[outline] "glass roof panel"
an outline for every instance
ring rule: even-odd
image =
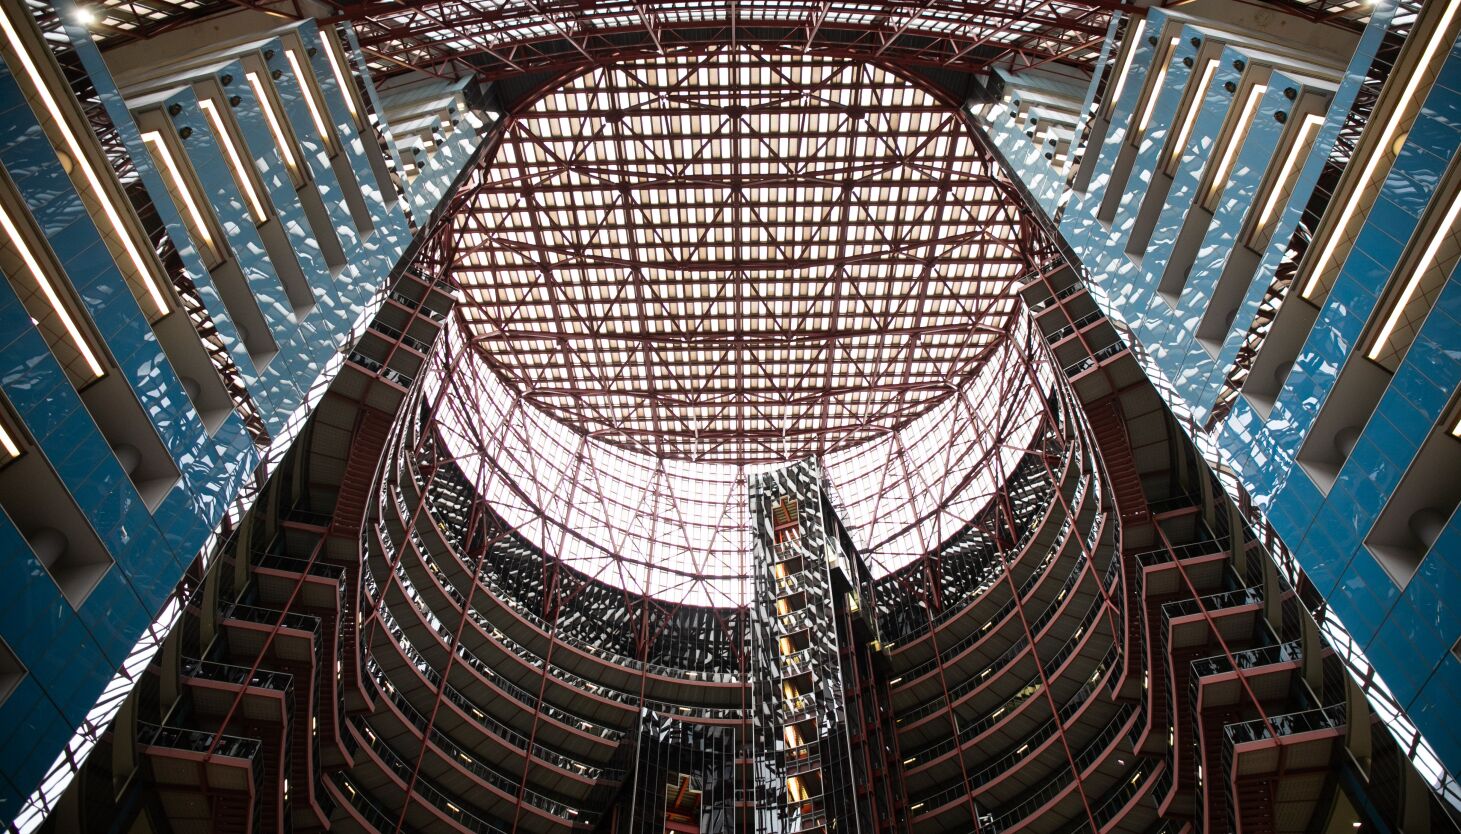
[[[733,463],[779,461],[842,450],[889,434],[948,399],[971,379],[1011,316],[1010,281],[1026,267],[1017,205],[995,163],[952,109],[922,88],[878,66],[838,59],[725,49],[704,54],[629,62],[588,70],[512,117],[480,190],[455,221],[455,277],[464,297],[463,316],[488,363],[524,400],[597,440],[662,458]]]
[[[729,49],[620,63],[579,74],[509,118],[493,159],[485,163],[446,235],[460,304],[424,379],[440,439],[478,491],[506,522],[554,559],[609,584],[688,605],[739,606],[750,592],[746,473],[810,455],[820,455],[844,519],[875,574],[890,572],[935,550],[987,507],[1036,432],[1055,373],[1016,307],[1012,283],[1032,268],[1031,233],[1018,198],[955,108],[890,71],[860,61]]]

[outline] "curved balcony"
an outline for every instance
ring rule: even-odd
[[[1005,649],[1023,635],[1008,633],[1016,629],[1017,611],[1044,603],[1046,607],[1030,626],[1036,631],[1056,613],[1068,594],[1076,590],[1085,574],[1087,559],[1082,543],[1088,536],[1072,536],[1074,525],[1068,517],[1061,526],[1040,565],[1018,586],[1018,596],[1010,595],[977,630],[950,646],[940,646],[936,655],[911,668],[899,669],[897,663],[898,655],[894,654],[894,670],[899,680],[898,693],[925,691],[940,670],[957,677],[974,672],[991,664],[999,649]],[[1086,501],[1095,497],[1083,491],[1078,494],[1083,501],[1076,511],[1076,518],[1089,514],[1094,537],[1099,538],[1107,519],[1106,514],[1099,510],[1092,512]],[[1060,586],[1054,584],[1054,574],[1047,566],[1068,560],[1072,567]],[[1099,554],[1106,560],[1112,559],[1111,552],[1103,547]]]
[[[1026,716],[1031,704],[1043,700],[1031,696],[1038,694],[1039,678],[1032,680],[1015,696],[971,721],[960,720],[959,736],[946,738],[912,751],[904,749],[904,778],[910,789],[920,789],[957,754],[966,755],[975,750],[999,745],[1007,752],[986,762],[968,780],[976,788],[992,780],[1024,758],[1023,753],[1055,736],[1057,721],[1048,718],[1036,726],[1037,719]],[[1088,706],[1098,701],[1103,679],[1108,681],[1118,660],[1114,646],[1079,689],[1060,706],[1059,726],[1072,726],[1076,718],[1084,714]]]
[[[534,714],[550,719],[543,729],[557,727],[560,731],[553,734],[557,745],[588,755],[600,745],[616,741],[622,734],[622,730],[593,721],[570,710],[558,707],[542,700],[528,690],[502,675],[497,667],[483,661],[464,646],[458,645],[455,652],[458,661],[487,692],[494,692],[503,696],[492,700],[484,714],[489,711],[502,721],[524,720],[531,728]],[[379,662],[384,668],[409,667],[426,682],[437,676],[436,665],[425,657],[395,618],[388,606],[382,606],[378,613],[384,633],[395,648],[399,663],[390,663],[391,653],[379,653],[368,659]],[[449,656],[445,642],[439,639],[434,648],[444,661]],[[440,639],[451,635],[436,632]],[[477,709],[479,705],[473,704],[469,709]]]
[[[358,746],[363,755],[347,783],[363,788],[361,792],[373,797],[381,797],[388,786],[393,798],[403,800],[409,788],[412,800],[404,805],[407,824],[422,830],[447,830],[465,832],[469,834],[510,834],[510,827],[476,810],[474,804],[463,801],[442,790],[430,779],[414,773],[414,768],[379,738],[359,717],[354,717],[349,724],[352,737],[358,737]],[[378,834],[385,834],[396,831],[396,814],[386,812],[387,827],[377,829]]]
[[[971,544],[956,541],[942,547],[936,571],[925,571],[921,564],[879,581],[878,599],[882,620],[896,623],[893,635],[884,627],[885,642],[901,640],[893,649],[895,681],[925,697],[939,666],[965,662],[977,667],[1021,635],[1008,633],[1015,623],[1016,604],[1010,595],[987,592],[1006,581],[1006,571],[1017,584],[1023,607],[1047,602],[1055,584],[1045,579],[1061,560],[1075,558],[1077,550],[1100,554],[1103,568],[1120,534],[1107,519],[1102,481],[1089,432],[1082,419],[1058,419],[1080,413],[1068,391],[1058,388],[1051,398],[1060,427],[1048,431],[1043,455],[1030,456],[1031,468],[1017,467],[1008,487],[1019,534],[1016,542],[1002,549],[977,535]],[[924,610],[907,592],[927,584],[929,575],[938,576],[939,594],[946,607],[935,616],[913,623],[889,609]],[[1018,505],[1022,476],[1039,487],[1031,507],[1039,512],[1038,524],[1029,511],[1022,513]],[[974,553],[973,569],[951,567],[967,559]],[[1051,457],[1059,457],[1051,472],[1046,468]],[[912,662],[909,668],[900,668],[899,659]],[[1050,488],[1051,476],[1059,488]],[[960,602],[948,603],[951,594]],[[1059,434],[1065,445],[1054,441]],[[1076,527],[1084,534],[1072,535]]]
[[[591,696],[588,706],[598,702],[614,710],[588,710],[596,721],[629,720],[639,708],[645,707],[677,716],[714,721],[738,721],[743,719],[744,711],[738,708],[707,706],[642,697],[586,679],[555,664],[548,664],[538,655],[512,638],[477,608],[472,606],[466,613],[474,628],[469,636],[479,640],[478,649],[490,649],[512,665],[499,672],[517,668],[527,677],[518,679],[521,684],[543,674],[544,668],[554,683]],[[438,611],[461,611],[466,605],[466,597],[447,579],[447,574],[431,557],[413,528],[408,537],[418,560],[401,560],[393,572],[397,585],[417,610],[424,624],[446,645],[452,634],[437,615]],[[379,529],[380,544],[392,552],[395,546],[387,541],[387,530]],[[419,586],[411,579],[411,567],[415,567],[424,584]],[[436,595],[434,600],[426,600],[420,590],[423,586]],[[471,651],[463,647],[459,651]]]
[[[591,784],[601,779],[616,781],[623,777],[622,771],[610,770],[585,762],[537,742],[488,714],[451,684],[441,682],[439,673],[419,658],[416,667],[424,684],[440,688],[445,711],[437,710],[437,726],[464,728],[473,727],[483,736],[492,739],[500,750],[507,748],[519,755],[529,753],[540,766],[561,772],[555,777],[570,785],[576,782]],[[387,700],[393,703],[404,716],[417,711],[408,695],[391,680],[373,657],[367,665],[367,670]]]
[[[1015,614],[1010,615],[1016,622],[1011,626],[1012,636],[997,631],[983,635],[995,646],[1003,646],[1003,651],[992,657],[972,653],[984,646],[984,640],[976,640],[960,650],[960,655],[943,665],[929,664],[922,678],[898,684],[892,692],[895,707],[908,699],[902,697],[933,689],[935,696],[942,681],[967,679],[999,672],[1004,666],[1014,661],[1029,642],[1024,630],[1026,624],[1038,643],[1049,632],[1063,612],[1078,608],[1079,603],[1101,596],[1089,559],[1082,552],[1073,563],[1071,572],[1039,615],[1031,619]]]
[[[944,712],[951,703],[955,709],[970,701],[978,693],[992,689],[995,684],[1007,690],[1018,681],[1027,681],[1025,689],[1039,683],[1028,640],[1022,636],[991,664],[979,673],[948,689],[947,698],[941,695],[913,709],[896,711],[896,720],[901,737],[921,737],[926,740],[927,730],[916,735],[911,731],[928,726],[930,718]],[[1090,604],[1068,637],[1055,652],[1042,651],[1041,656],[1051,682],[1067,679],[1067,666],[1073,659],[1089,653],[1092,635],[1104,632],[1096,627],[1100,614],[1108,608],[1100,595],[1092,594]],[[1050,634],[1054,624],[1064,619],[1052,616],[1044,625],[1045,631],[1036,633],[1037,644]],[[1029,671],[1017,677],[1010,674],[1014,669],[1029,667]],[[1067,599],[1056,604],[1063,609],[1071,600]],[[1082,575],[1089,572],[1087,565],[1082,568]]]
[[[541,788],[526,784],[518,774],[526,772],[522,756],[504,757],[483,753],[463,746],[439,725],[439,721],[430,721],[397,690],[387,690],[384,710],[378,709],[371,719],[373,731],[381,738],[388,738],[398,747],[415,751],[426,741],[426,750],[421,762],[423,772],[429,768],[438,772],[437,778],[444,784],[449,780],[461,785],[460,795],[477,797],[486,806],[491,799],[510,808],[520,796],[526,805],[552,817],[571,822],[592,817],[579,806],[587,799],[594,783],[571,778],[562,773],[544,774],[557,789],[574,791],[573,797],[557,792],[550,794]]]
[[[401,526],[442,543],[427,552],[449,554],[443,566],[459,585],[475,575],[474,581],[484,593],[473,596],[478,603],[490,603],[506,614],[496,626],[540,654],[550,648],[564,656],[556,659],[560,666],[573,666],[581,674],[598,678],[618,689],[639,688],[644,682],[665,701],[671,692],[684,692],[684,682],[694,683],[708,700],[716,698],[716,689],[721,690],[720,700],[738,702],[741,685],[740,672],[685,669],[635,659],[584,640],[562,622],[550,623],[501,586],[489,570],[472,572],[461,553],[467,511],[473,501],[466,486],[455,491],[447,485],[451,479],[441,473],[450,465],[442,464],[430,478],[424,477],[409,456],[399,454],[399,445],[395,462],[404,477],[395,478],[393,501]],[[533,558],[531,549],[515,544],[511,535],[503,546],[520,557]],[[409,508],[419,502],[430,518],[423,520]],[[582,628],[583,617],[573,619]],[[423,485],[430,485],[423,500]],[[420,523],[412,525],[405,522],[412,518]],[[622,599],[622,591],[613,591]]]
[[[996,810],[980,812],[980,830],[986,832],[1002,832],[1018,830],[1033,819],[1047,820],[1052,816],[1073,817],[1073,808],[1062,812],[1057,808],[1077,792],[1077,781],[1087,793],[1100,792],[1100,785],[1090,777],[1102,764],[1128,737],[1131,727],[1140,717],[1135,706],[1128,704],[1122,706],[1117,716],[1074,756],[1074,770],[1068,762],[1054,774]],[[914,813],[914,827],[935,820],[941,812],[968,801],[970,785],[959,784],[934,792],[910,797],[910,808]]]
[[[938,549],[940,596],[944,607],[936,614],[910,620],[909,612],[925,611],[912,594],[929,581],[926,560],[920,560],[876,582],[876,593],[885,640],[899,654],[916,655],[925,651],[931,635],[951,626],[971,628],[978,618],[972,615],[990,596],[986,593],[1000,581],[1005,571],[1004,553],[1015,552],[1008,569],[1018,574],[1040,570],[1027,559],[1032,550],[1040,549],[1040,537],[1051,535],[1053,517],[1061,510],[1050,484],[1049,475],[1039,455],[1031,454],[1017,467],[1006,487],[1013,505],[1018,505],[1014,525],[1022,532],[1014,544],[1003,549],[975,524]],[[1064,486],[1081,456],[1076,445],[1065,448],[1064,461],[1058,472]],[[1045,445],[1055,453],[1062,451],[1052,441],[1052,433],[1047,435]],[[997,526],[1003,522],[993,521],[990,526]]]

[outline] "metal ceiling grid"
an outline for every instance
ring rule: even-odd
[[[895,431],[962,388],[1008,323],[1015,304],[1010,285],[1030,264],[1029,246],[1013,189],[954,109],[890,71],[866,63],[727,48],[704,53],[630,62],[589,70],[511,117],[483,183],[454,221],[455,276],[463,295],[462,314],[488,362],[524,399],[590,436],[658,457],[745,464],[830,453]]]

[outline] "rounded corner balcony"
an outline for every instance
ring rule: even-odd
[[[778,714],[787,734],[771,743],[803,787],[822,766],[803,736],[828,706],[829,663],[885,697],[887,749],[902,749],[909,822],[929,830],[995,814],[1012,826],[1043,807],[1075,817],[1056,738],[1079,748],[1094,785],[1127,772],[1106,756],[1136,715],[1110,698],[1122,679],[1118,519],[1081,406],[1015,293],[1049,253],[997,165],[958,110],[912,79],[862,61],[725,48],[591,68],[532,99],[505,120],[435,238],[439,271],[458,302],[391,428],[363,536],[364,668],[385,709],[354,732],[390,770],[391,736],[445,732],[423,718],[436,699],[454,732],[428,740],[449,782],[464,770],[485,826],[524,801],[544,824],[592,825],[652,735],[732,733],[745,745]],[[744,816],[772,800],[744,787],[733,804]],[[823,653],[829,639],[863,647],[860,661]],[[985,766],[961,780],[950,760],[969,761],[989,751]]]

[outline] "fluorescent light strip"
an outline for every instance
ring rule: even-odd
[[[1179,37],[1173,36],[1160,60],[1156,76],[1144,109],[1133,138],[1133,142],[1138,141],[1145,131],[1148,125],[1161,91],[1170,62],[1179,41]]]
[[[1218,65],[1218,59],[1210,59],[1205,65],[1176,137],[1169,161],[1169,167],[1175,167],[1182,157],[1186,144],[1198,114],[1201,110],[1204,98]]]
[[[1407,74],[1407,81],[1400,98],[1388,118],[1382,120],[1380,139],[1371,149],[1355,191],[1344,205],[1338,220],[1328,236],[1312,269],[1302,292],[1302,298],[1310,299],[1317,289],[1329,261],[1333,256],[1346,229],[1354,218],[1360,200],[1372,179],[1382,159],[1392,152],[1398,154],[1400,148],[1391,148],[1394,135],[1403,120],[1410,101],[1415,96],[1440,46],[1447,42],[1446,35],[1461,3],[1450,2],[1428,40],[1416,68]]]
[[[308,109],[317,132],[329,153],[334,154],[333,134],[324,118],[323,105],[316,97],[311,76],[306,74],[296,50],[287,47],[285,55],[300,86]]]
[[[268,94],[261,78],[255,72],[246,72],[246,79],[253,90],[265,115],[268,125],[287,167],[293,172],[298,173],[298,165],[290,143],[274,107],[273,101]]]
[[[63,303],[56,289],[7,210],[0,206],[0,226],[20,255],[23,262],[62,325],[95,377],[104,376],[104,370],[92,348],[83,336],[77,323]]]
[[[0,426],[0,446],[8,456],[10,458],[18,458],[22,451],[4,426]]]
[[[1135,53],[1139,49],[1140,39],[1145,27],[1145,19],[1136,22],[1133,34],[1129,42],[1129,47],[1125,52],[1109,101],[1110,105],[1107,112],[1115,107],[1124,88]]]
[[[247,199],[256,223],[263,223],[269,217],[239,152],[218,108],[210,98],[200,98],[199,104],[224,150],[226,158],[233,170],[234,178]]]
[[[349,75],[342,65],[334,44],[331,39],[325,32],[320,31],[320,38],[326,56],[351,116],[357,127],[361,126],[361,120],[355,104],[354,93]]]
[[[104,188],[99,176],[70,126],[57,102],[7,13],[0,13],[0,26],[52,121],[60,133],[75,166],[81,170],[114,233],[136,269],[160,315],[167,315],[170,311],[167,295],[153,269],[152,263],[142,255]]]
[[[1394,304],[1379,334],[1367,355],[1372,361],[1385,352],[1388,341],[1404,316],[1405,311],[1424,277],[1431,269],[1442,244],[1450,236],[1461,210],[1461,192],[1452,194],[1450,206],[1440,224],[1434,231],[1419,261],[1413,269],[1401,294]]]
[[[1324,122],[1324,117],[1319,114],[1310,114],[1304,118],[1286,157],[1270,190],[1268,197],[1258,217],[1254,232],[1256,237],[1266,228],[1270,219],[1277,208],[1282,195],[1289,189],[1290,178],[1297,173],[1299,167],[1298,162],[1302,158],[1311,133],[1315,132]]]
[[[173,186],[184,203],[184,207],[192,222],[194,232],[214,257],[219,255],[201,210],[188,184],[185,180],[162,134],[156,131],[142,133],[143,141],[152,146]]]
[[[1263,96],[1267,91],[1267,86],[1263,84],[1255,84],[1251,89],[1233,131],[1229,137],[1209,187],[1208,202],[1216,199],[1226,187],[1229,175],[1239,149],[1245,138]]]
[[[1451,436],[1461,438],[1461,420],[1458,420],[1457,424],[1455,425],[1451,431]]]

